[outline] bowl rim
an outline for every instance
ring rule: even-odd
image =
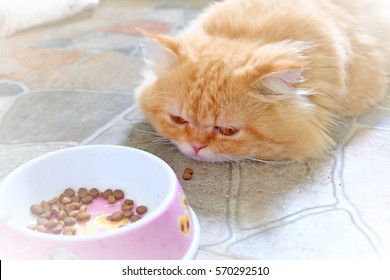
[[[21,227],[12,225],[0,216],[0,223],[6,227],[33,238],[63,242],[73,242],[91,240],[98,240],[113,237],[134,231],[140,228],[155,219],[166,211],[175,196],[176,186],[178,179],[172,168],[162,159],[148,152],[132,147],[117,145],[105,145],[98,144],[96,145],[87,145],[77,146],[59,149],[58,150],[46,153],[27,161],[14,169],[0,182],[0,197],[5,189],[9,181],[24,169],[36,164],[51,157],[61,154],[79,150],[110,149],[127,150],[140,153],[158,162],[160,166],[162,166],[168,175],[170,188],[162,203],[148,215],[147,215],[135,223],[128,226],[115,229],[115,230],[88,235],[77,235],[71,236],[51,234],[45,234],[27,229],[27,224],[25,229]]]

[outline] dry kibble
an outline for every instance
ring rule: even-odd
[[[123,205],[124,204],[131,206],[134,204],[134,201],[130,199],[126,199],[123,201]]]
[[[69,197],[71,197],[75,195],[75,191],[71,188],[66,188],[68,189],[65,189],[64,193],[69,195]]]
[[[66,226],[65,228],[64,226],[63,233],[65,235],[75,235],[77,233],[77,229],[75,227],[71,226]]]
[[[116,199],[114,195],[109,195],[107,199],[110,204],[114,204],[116,201]]]
[[[132,209],[132,205],[122,204],[121,206],[121,210],[124,211],[131,210]]]
[[[79,196],[72,196],[71,199],[72,202],[76,202],[79,203],[81,199]]]
[[[71,206],[73,209],[71,210],[76,210],[80,209],[81,205],[79,202],[73,202],[72,201]]]
[[[36,228],[37,231],[39,232],[46,233],[47,231],[46,227],[43,225],[38,225]]]
[[[134,214],[134,212],[129,210],[125,210],[127,211],[123,211],[123,216],[126,218],[131,218]]]
[[[89,196],[94,197],[92,198],[97,198],[100,194],[100,193],[96,188],[92,188],[89,192]]]
[[[81,202],[85,204],[89,204],[93,201],[93,197],[89,195],[87,195],[81,199]]]
[[[75,217],[81,212],[78,210],[73,210],[68,213],[68,217]]]
[[[133,215],[130,217],[130,221],[133,222],[135,222],[141,219],[141,217],[137,215]]]
[[[57,216],[58,216],[60,210],[59,207],[60,206],[54,205],[51,207],[51,213]]]
[[[67,217],[63,220],[66,226],[73,226],[76,222],[76,218],[72,217]]]
[[[50,206],[48,203],[49,202],[43,201],[42,200],[41,205],[43,208],[45,212],[50,212],[51,207]]]
[[[40,217],[43,218],[50,219],[52,217],[52,213],[50,212],[45,212],[41,214]]]
[[[36,230],[36,229],[38,225],[36,224],[31,224],[27,226],[27,228],[32,230]]]
[[[187,173],[193,175],[193,170],[190,168],[188,167],[184,169],[183,173]]]
[[[35,204],[30,207],[32,208],[30,208],[32,213],[36,215],[40,215],[45,212],[44,211],[44,210],[42,206],[37,204]]]
[[[81,199],[82,198],[88,195],[88,190],[85,188],[80,188],[78,191],[78,195]]]
[[[66,214],[65,210],[60,210],[58,214],[59,215],[57,215],[60,220],[64,220],[67,216],[67,212]]]
[[[104,191],[101,195],[104,199],[108,199],[108,196],[113,194],[113,191],[110,189],[108,189]]]
[[[62,203],[63,198],[65,197],[69,197],[69,195],[65,193],[62,193],[59,197],[59,203]]]
[[[139,214],[141,214],[141,215],[146,213],[147,211],[147,207],[145,206],[139,206],[136,208],[136,212]]]
[[[88,207],[87,205],[81,205],[79,211],[82,212],[86,212],[86,211]]]
[[[61,202],[61,203],[67,205],[65,204],[70,204],[72,202],[71,198],[67,196],[63,196]]]
[[[183,173],[182,176],[183,179],[187,181],[187,180],[191,180],[192,179],[192,175],[189,173]]]
[[[41,218],[41,217],[37,219],[37,224],[40,225],[46,226],[48,222],[48,219],[44,218]]]
[[[90,219],[91,215],[91,214],[83,212],[82,212],[78,214],[77,215],[76,217],[77,221],[86,221]]]
[[[63,211],[64,209],[67,214],[71,211],[75,209],[70,209],[72,208],[70,204],[67,204],[67,206],[66,204],[64,208]]]
[[[124,192],[122,190],[118,189],[117,189],[113,192],[113,196],[114,195],[116,199],[122,199],[124,196]]]
[[[115,221],[120,221],[122,220],[124,216],[122,212],[118,211],[116,212],[115,212],[110,216],[112,216],[112,220]]]
[[[46,226],[49,228],[53,228],[57,226],[59,222],[58,219],[52,218],[48,221],[48,222]]]
[[[50,205],[52,205],[57,203],[59,199],[58,197],[54,197],[54,198],[46,202]]]
[[[62,232],[63,231],[64,225],[60,223],[61,222],[63,221],[60,221],[56,226],[52,228],[51,227],[51,232],[55,234],[58,234]]]
[[[86,212],[88,206],[85,204],[90,204],[96,198],[100,196],[106,199],[109,203],[113,204],[124,198],[124,193],[121,189],[116,189],[113,191],[110,189],[106,189],[102,194],[98,189],[93,188],[88,191],[86,188],[79,188],[76,195],[75,191],[71,188],[67,188],[62,194],[47,201],[43,200],[40,204],[35,204],[31,206],[31,212],[38,216],[36,223],[27,226],[30,230],[35,230],[39,232],[58,234],[62,233],[65,235],[74,235],[78,232],[74,226],[77,222],[82,223],[87,221],[91,218],[91,214]],[[107,216],[107,220],[114,222],[119,222],[124,218],[128,219],[132,222],[139,220],[143,214],[147,213],[147,207],[141,205],[136,208],[137,215],[132,210],[134,205],[134,201],[130,199],[124,199],[121,208],[122,211],[115,212]]]

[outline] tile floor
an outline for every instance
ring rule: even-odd
[[[93,144],[113,144],[138,147],[151,152],[167,161],[177,173],[181,174],[184,166],[191,166],[195,173],[193,179],[182,183],[190,204],[199,217],[202,235],[198,259],[368,259],[390,258],[390,97],[368,113],[348,122],[339,134],[340,144],[330,156],[322,160],[310,160],[306,162],[275,165],[256,163],[224,164],[210,164],[191,161],[169,146],[155,145],[151,127],[138,116],[134,103],[133,92],[140,79],[141,55],[140,43],[143,39],[134,31],[134,25],[156,32],[173,34],[198,14],[210,0],[103,1],[92,15],[33,29],[0,41],[0,180],[22,163],[39,155],[65,147]]]

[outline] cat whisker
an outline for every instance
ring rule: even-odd
[[[253,163],[251,160],[247,160],[247,158],[244,162],[248,163],[254,168],[262,174],[265,175],[265,173],[261,170],[254,164]],[[242,167],[242,164],[239,165]]]
[[[285,164],[290,163],[295,161],[299,161],[297,160],[287,160],[283,161],[271,160],[264,160],[256,158],[250,157],[249,157],[245,159],[248,159],[246,160],[252,161],[264,163],[269,164]]]

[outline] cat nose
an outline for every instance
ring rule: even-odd
[[[197,153],[202,149],[206,147],[208,145],[204,145],[200,143],[196,142],[191,142],[191,145],[195,152],[196,153]]]

